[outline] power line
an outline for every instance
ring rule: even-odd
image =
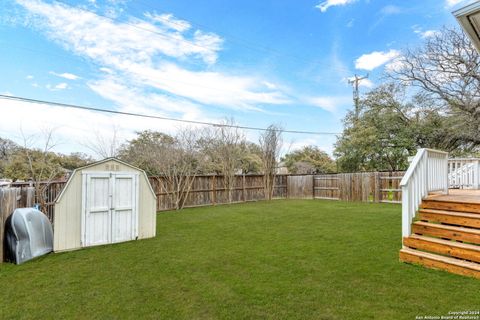
[[[137,117],[171,121],[186,123],[212,126],[217,127],[226,127],[257,131],[267,131],[270,129],[265,128],[245,126],[241,126],[226,124],[189,120],[172,118],[153,115],[143,114],[128,112],[89,107],[71,104],[62,103],[16,96],[6,95],[0,95],[0,99],[18,101],[39,104],[43,104],[61,107],[78,109],[83,110],[108,113],[129,116],[133,116]],[[280,130],[285,133],[301,134],[318,135],[338,135],[341,133],[327,132],[304,131],[298,130]]]

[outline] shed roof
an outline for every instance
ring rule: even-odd
[[[110,161],[114,161],[139,171],[143,174],[147,181],[150,190],[156,199],[157,198],[155,193],[144,170],[141,169],[125,162],[117,158],[113,157],[109,157],[104,159],[73,170],[73,171],[64,187],[60,193],[55,200],[55,204],[56,203],[61,199],[73,178],[76,173],[81,170],[82,170]]]

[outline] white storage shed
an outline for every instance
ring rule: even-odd
[[[154,237],[156,233],[156,196],[144,171],[114,158],[109,158],[75,170],[70,177],[64,188],[55,201],[54,227],[54,251],[61,251],[72,250],[84,247],[107,244]]]

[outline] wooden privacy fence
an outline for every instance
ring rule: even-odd
[[[401,189],[399,185],[404,174],[403,170],[398,172],[383,172],[349,173],[321,175],[276,175],[273,199],[327,199],[351,201],[395,203],[401,203]],[[184,207],[193,207],[215,205],[228,203],[228,191],[225,185],[225,180],[223,176],[213,175],[196,176],[193,182],[192,187],[186,198]],[[232,203],[265,200],[263,175],[236,175],[232,192]],[[150,177],[150,181],[157,196],[157,210],[163,211],[175,209],[172,197],[163,189],[162,177]]]
[[[313,196],[313,188],[314,176],[308,175],[303,176],[287,176],[287,198],[292,199],[311,199]]]
[[[323,199],[353,201],[401,203],[401,191],[399,184],[404,172],[373,172],[371,173],[350,173],[319,175],[276,175],[273,199]],[[196,207],[230,203],[224,177],[216,175],[204,175],[194,177],[191,189],[185,196],[185,207]],[[16,183],[9,187],[0,188],[0,239],[2,244],[4,237],[4,224],[9,215],[18,207],[30,207],[39,202],[34,188],[28,183]],[[263,175],[237,175],[234,180],[234,184],[232,192],[232,203],[265,200]],[[45,213],[53,224],[55,200],[65,185],[67,181],[55,181],[42,185],[45,204]],[[171,195],[163,188],[162,177],[149,177],[150,182],[157,196],[157,211],[164,211],[171,210],[175,208]],[[3,257],[3,244],[0,248],[0,257]]]
[[[60,181],[53,181],[46,183],[41,183],[42,187],[45,204],[45,208],[44,212],[53,224],[54,211],[54,207],[55,201],[57,197],[63,189],[66,183],[65,179]],[[24,190],[32,189],[35,190],[31,183],[27,182],[23,182],[19,183],[13,183],[12,186],[18,188],[24,192]],[[33,204],[42,202],[37,199],[37,194],[33,192],[33,198],[32,202]]]
[[[229,190],[226,188],[224,176],[216,175],[203,175],[194,177],[191,188],[186,197],[184,207],[196,207],[230,203],[228,200],[228,194]],[[234,181],[232,192],[232,203],[264,200],[265,198],[263,175],[236,175]],[[150,177],[149,179],[157,197],[157,210],[162,211],[171,210],[175,208],[172,196],[163,188],[162,177]],[[277,175],[275,181],[275,185],[273,194],[273,198],[278,199],[287,197],[287,175]]]
[[[32,187],[22,189],[20,188],[0,188],[0,252],[0,264],[4,259],[4,248],[3,241],[4,237],[5,223],[7,219],[13,212],[17,208],[28,207],[32,207],[34,203],[34,199],[35,189]]]
[[[397,172],[376,172],[354,173],[346,173],[323,175],[318,175],[314,176],[313,197],[316,199],[324,199],[350,201],[372,202],[395,203],[401,203],[402,196],[399,184],[404,174],[403,170]]]
[[[273,199],[327,199],[351,201],[378,202],[388,202],[397,203],[401,202],[401,191],[399,184],[404,172],[370,172],[366,173],[349,173],[318,175],[276,175]],[[225,178],[220,175],[201,175],[194,178],[191,189],[186,196],[184,207],[192,207],[205,206],[229,203],[228,198],[228,191],[225,184]],[[232,203],[265,200],[263,175],[237,175],[234,180],[234,184],[232,192]],[[149,177],[150,182],[157,197],[157,211],[163,211],[175,209],[172,197],[163,186],[162,177]],[[65,185],[67,181],[56,181],[48,183],[44,195],[46,202],[46,214],[53,223],[54,201]],[[16,183],[12,185],[22,191],[32,187],[28,183]],[[39,203],[38,199],[34,199],[32,203]]]

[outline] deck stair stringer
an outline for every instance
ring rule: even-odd
[[[453,273],[480,279],[480,197],[472,200],[461,198],[450,197],[446,199],[435,197],[428,197],[422,201],[416,220],[412,224],[412,235],[403,238],[403,247],[400,251],[400,260],[404,262],[421,265],[428,268],[438,269]]]

